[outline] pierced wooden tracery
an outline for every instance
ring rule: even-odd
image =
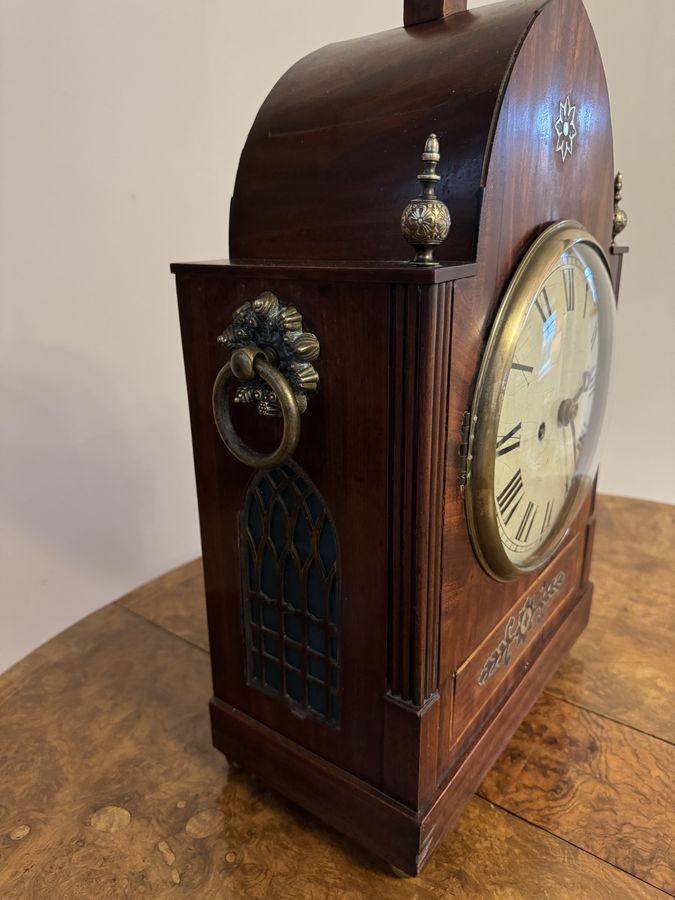
[[[280,468],[258,473],[250,484],[240,519],[242,592],[249,684],[277,696],[299,712],[335,725],[339,724],[339,565],[337,539],[333,524],[324,502],[315,486],[296,464],[290,463]]]

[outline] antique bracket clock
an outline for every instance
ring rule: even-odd
[[[609,379],[615,309],[623,251],[613,240],[626,216],[616,211],[611,124],[606,83],[596,41],[581,0],[511,0],[468,12],[465,0],[406,0],[405,27],[327,47],[298,62],[276,85],[260,110],[243,150],[231,206],[230,261],[175,265],[197,478],[214,687],[211,711],[214,742],[228,757],[409,875],[423,867],[588,621],[592,589],[589,579],[597,453]]]

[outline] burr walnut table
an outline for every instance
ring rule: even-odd
[[[674,834],[675,734],[674,696],[675,507],[603,496],[598,502],[598,523],[593,572],[596,590],[590,625],[421,877],[398,880],[375,858],[260,786],[242,771],[232,770],[211,744],[207,710],[211,687],[199,560],[165,575],[73,626],[0,677],[0,896],[4,898],[135,898],[139,897],[382,898],[658,898],[675,892]]]

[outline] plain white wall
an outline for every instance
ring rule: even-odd
[[[328,42],[400,25],[402,0],[260,0],[246,4],[212,0],[0,0],[0,480],[0,671],[79,617],[200,552],[187,409],[171,262],[226,256],[228,208],[239,154],[258,107],[278,77],[300,56]],[[673,341],[675,309],[671,276],[673,191],[675,2],[652,0],[638,11],[630,0],[586,0],[606,64],[614,108],[617,163],[625,173],[625,205],[631,218],[619,327],[613,395],[601,477],[603,491],[675,502],[673,463],[675,437]]]

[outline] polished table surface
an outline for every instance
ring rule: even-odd
[[[151,897],[230,898],[526,898],[658,898],[675,892],[675,616],[675,507],[601,496],[593,568],[596,590],[590,625],[422,875],[416,879],[396,879],[380,861],[229,765],[211,746],[207,707],[211,687],[200,561],[171,572],[72,626],[0,677],[0,899],[13,898],[126,898]]]

